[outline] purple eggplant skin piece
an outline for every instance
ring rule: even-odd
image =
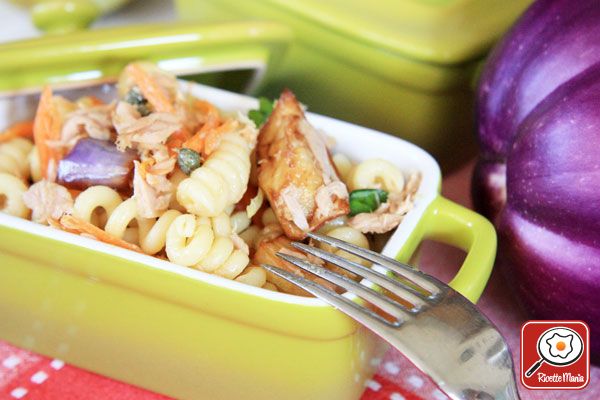
[[[59,162],[57,182],[71,189],[84,190],[91,186],[104,185],[122,192],[129,192],[131,188],[131,182],[134,166],[133,161],[138,158],[136,152],[129,150],[122,152],[110,141],[87,138],[79,140],[68,155]]]
[[[591,353],[593,362],[600,363],[600,62],[562,85],[540,103],[521,124],[516,138],[509,150],[506,166],[506,186],[507,202],[499,217],[500,261],[502,268],[528,310],[537,319],[571,319],[587,321],[591,331]]]

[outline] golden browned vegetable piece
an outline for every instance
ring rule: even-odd
[[[309,273],[305,272],[299,268],[283,260],[276,255],[277,252],[281,252],[301,258],[307,259],[306,255],[292,247],[289,239],[284,236],[279,236],[277,238],[260,242],[255,253],[251,261],[257,265],[266,264],[273,265],[300,276],[314,281],[335,291],[335,286],[329,282]],[[313,296],[297,286],[282,278],[267,271],[267,281],[273,283],[281,290],[287,293],[304,296]],[[316,260],[308,260],[312,262]]]
[[[267,197],[287,237],[298,240],[306,238],[306,232],[314,230],[327,221],[349,212],[348,192],[344,183],[340,181],[322,135],[308,123],[301,106],[291,91],[285,90],[279,99],[270,117],[260,131],[257,145],[258,165],[258,179],[259,185]]]

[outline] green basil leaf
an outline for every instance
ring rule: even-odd
[[[386,191],[378,189],[359,189],[351,192],[349,197],[350,209],[350,215],[353,216],[362,213],[367,213],[375,211],[383,203],[387,202],[388,194]]]
[[[255,122],[256,126],[259,127],[263,125],[267,120],[272,112],[274,108],[275,102],[274,100],[272,101],[264,97],[259,97],[259,109],[255,110],[251,110],[248,112],[248,116],[251,120]]]

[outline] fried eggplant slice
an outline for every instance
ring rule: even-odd
[[[290,263],[278,257],[276,253],[281,252],[314,262],[317,260],[313,259],[308,259],[306,255],[292,247],[290,240],[284,236],[280,236],[274,239],[261,241],[258,246],[255,254],[252,259],[252,263],[257,265],[266,264],[278,267],[294,274],[314,281],[335,291],[335,286],[331,283],[310,273],[306,272]],[[313,296],[299,287],[280,277],[267,271],[267,281],[273,283],[283,292],[303,296]]]
[[[287,237],[298,241],[306,237],[306,232],[315,230],[325,222],[349,212],[348,193],[346,186],[340,179],[333,163],[324,138],[307,120],[301,106],[291,91],[284,90],[267,122],[260,130],[257,147],[258,163],[258,183],[268,199]]]

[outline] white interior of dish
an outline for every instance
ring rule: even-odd
[[[422,175],[422,182],[416,197],[415,206],[392,235],[382,251],[384,255],[394,257],[409,237],[428,206],[437,195],[441,174],[438,164],[428,153],[413,144],[392,136],[373,130],[308,112],[308,119],[316,127],[335,139],[337,143],[334,152],[340,152],[357,162],[372,158],[383,158],[395,164],[406,173],[418,170]],[[44,237],[129,259],[158,269],[175,273],[222,287],[276,300],[310,306],[325,306],[324,302],[315,298],[309,298],[274,292],[254,287],[189,268],[180,266],[151,256],[140,254],[94,240],[64,232],[26,220],[0,213],[0,225],[11,227]],[[253,98],[202,85],[182,81],[183,88],[191,91],[194,96],[208,100],[224,111],[231,112],[239,111],[244,112],[258,106],[258,102]],[[0,99],[0,129],[16,121],[32,117],[37,103],[35,96]],[[66,93],[68,97],[76,98],[84,94],[95,94],[110,100],[111,90],[105,87],[91,89],[84,92]]]

